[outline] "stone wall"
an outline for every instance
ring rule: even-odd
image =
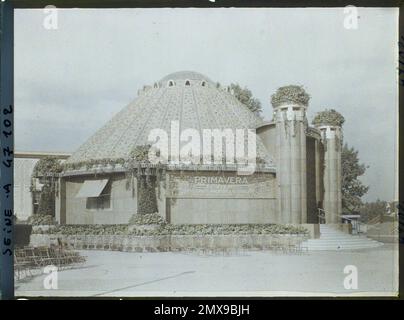
[[[33,215],[33,203],[32,194],[30,190],[31,184],[31,176],[35,165],[38,159],[30,159],[22,158],[15,157],[14,174],[14,213],[18,219],[23,220],[27,220],[29,216]]]
[[[235,172],[198,171],[200,172],[169,172],[166,195],[169,200],[166,206],[168,222],[175,224],[243,224],[247,223],[258,224],[279,223],[279,216],[277,208],[277,196],[276,179],[274,173],[255,173],[251,175],[239,175]]]
[[[228,249],[238,249],[267,250],[283,248],[288,249],[299,248],[301,242],[307,239],[307,236],[301,235],[210,235],[206,236],[202,235],[176,235],[154,236],[114,235],[52,235],[32,234],[30,240],[30,245],[34,247],[43,246],[57,245],[59,239],[65,243],[76,249],[113,250],[133,252],[153,252],[176,251],[184,251],[198,249],[209,249],[213,250]]]
[[[279,221],[275,206],[276,206],[276,199],[175,199],[175,201],[171,206],[171,217],[170,222],[174,224],[265,224],[276,223]]]

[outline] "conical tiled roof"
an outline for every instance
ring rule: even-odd
[[[180,131],[189,128],[197,129],[202,137],[202,129],[254,129],[263,121],[236,99],[227,88],[220,87],[206,77],[196,72],[184,71],[168,75],[151,86],[145,86],[143,90],[140,90],[137,98],[117,114],[91,137],[68,159],[68,163],[108,158],[126,158],[136,146],[150,144],[148,137],[151,130],[157,128],[164,129],[169,135],[170,131],[171,121],[177,120],[180,125]],[[267,158],[265,147],[257,135],[257,155],[263,159]]]

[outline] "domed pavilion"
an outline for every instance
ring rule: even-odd
[[[97,131],[66,161],[63,172],[59,179],[56,203],[56,217],[61,224],[126,224],[133,215],[158,212],[169,224],[239,224],[288,223],[295,224],[318,223],[318,208],[324,208],[324,198],[335,203],[329,206],[335,212],[326,212],[330,222],[339,214],[337,209],[340,197],[330,184],[340,182],[340,153],[337,144],[341,129],[321,123],[310,128],[306,116],[309,98],[302,88],[294,86],[282,87],[272,96],[273,118],[268,122],[263,120],[237,99],[231,87],[223,86],[196,72],[183,71],[171,74],[138,91],[138,96]],[[328,185],[324,185],[324,169],[326,173]]]

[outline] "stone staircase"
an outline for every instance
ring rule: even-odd
[[[370,239],[363,235],[351,235],[335,229],[325,224],[320,224],[320,238],[316,239],[309,239],[302,243],[302,248],[310,251],[333,250],[348,250],[370,248],[378,247],[383,245],[383,243]]]

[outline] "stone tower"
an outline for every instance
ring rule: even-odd
[[[279,201],[278,202],[282,223],[289,223],[296,224],[307,223],[307,212],[306,157],[306,135],[307,123],[306,112],[309,97],[300,86],[290,86],[288,87],[281,87],[272,97],[272,103],[274,110],[274,119],[276,126],[277,172]],[[299,94],[304,99],[295,99]]]
[[[324,156],[324,199],[323,203],[325,214],[325,222],[331,224],[340,223],[342,211],[342,191],[341,178],[342,174],[341,169],[342,132],[342,124],[344,121],[344,117],[334,110],[327,110],[317,114],[313,122],[315,124],[316,128],[320,130],[325,153]]]

